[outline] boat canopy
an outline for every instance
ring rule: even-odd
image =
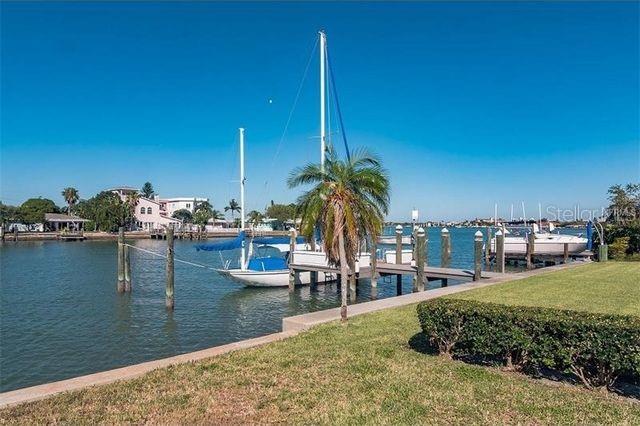
[[[231,240],[217,243],[203,244],[196,245],[195,247],[197,251],[203,250],[204,251],[222,251],[238,249],[243,247],[243,243],[245,238],[245,232],[241,231],[235,239]]]
[[[288,268],[287,264],[285,259],[280,257],[257,257],[249,260],[248,266],[248,270],[253,271],[260,271],[267,272],[265,271],[287,270]]]
[[[243,247],[243,242],[245,238],[245,232],[241,231],[235,239],[218,243],[200,244],[195,246],[196,250],[211,251],[222,251],[238,249]],[[275,236],[273,237],[257,237],[252,240],[253,244],[258,245],[265,245],[277,248],[282,251],[283,244],[287,246],[285,251],[288,251],[290,240],[290,238],[286,236]],[[303,244],[305,241],[304,237],[296,237],[296,244]]]

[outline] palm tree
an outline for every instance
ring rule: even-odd
[[[211,213],[213,212],[213,208],[209,201],[200,201],[195,207],[194,212],[196,212],[200,210],[207,211],[205,212]]]
[[[213,209],[211,212],[212,218],[216,220],[220,220],[224,219],[224,215],[221,211]]]
[[[249,222],[255,226],[259,225],[262,221],[264,217],[262,213],[256,210],[252,210],[252,211],[248,213],[248,216]]]
[[[68,205],[68,215],[71,215],[71,210],[72,206],[76,204],[79,199],[79,195],[78,190],[72,187],[68,187],[63,189],[62,194],[63,198],[64,198]]]
[[[224,207],[225,212],[230,211],[231,211],[231,215],[233,221],[234,218],[234,212],[241,212],[241,209],[239,205],[236,201],[235,199],[231,199],[228,206]]]
[[[389,191],[390,184],[388,176],[379,159],[365,150],[357,150],[346,160],[339,159],[333,150],[329,148],[324,170],[317,164],[310,164],[293,170],[288,180],[289,188],[310,184],[315,185],[298,198],[298,214],[301,219],[301,234],[310,238],[316,225],[323,231],[323,247],[328,259],[329,264],[340,268],[341,276],[341,315],[343,322],[347,317],[347,296],[348,272],[354,270],[355,261],[361,242],[368,236],[375,242],[381,233],[390,198]]]

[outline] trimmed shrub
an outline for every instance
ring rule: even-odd
[[[614,259],[619,260],[623,260],[627,255],[629,249],[629,245],[630,237],[620,237],[615,239],[613,243],[609,245],[608,252],[609,256]]]
[[[503,361],[508,367],[533,369],[548,368],[574,374],[589,388],[606,386],[610,388],[621,374],[636,380],[640,379],[640,317],[607,315],[584,312],[531,307],[510,306],[472,301],[449,299],[435,299],[419,304],[417,310],[422,329],[429,341],[443,354]]]

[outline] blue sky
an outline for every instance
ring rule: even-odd
[[[349,145],[368,146],[382,157],[392,179],[391,219],[409,219],[411,207],[418,207],[423,218],[448,219],[492,215],[495,202],[506,217],[510,205],[525,201],[531,216],[540,201],[545,206],[597,208],[604,204],[608,185],[640,180],[639,4],[582,2],[554,3],[235,3],[5,3],[1,3],[1,200],[15,205],[32,196],[48,197],[62,205],[61,188],[74,185],[87,198],[106,188],[121,185],[139,187],[148,179],[162,196],[209,196],[218,209],[237,196],[237,127],[246,127],[247,209],[262,209],[271,200],[291,203],[299,192],[286,189],[285,179],[292,168],[318,158],[318,61],[314,55],[286,136],[279,142],[319,29],[326,29]]]

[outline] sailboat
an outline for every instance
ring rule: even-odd
[[[302,260],[305,264],[309,263],[318,266],[328,266],[326,255],[321,251],[314,251],[301,237],[296,240],[293,253],[290,252],[290,246],[289,237],[270,237],[252,240],[249,245],[249,253],[248,257],[245,248],[245,235],[243,230],[236,239],[230,242],[202,245],[195,247],[200,250],[217,251],[235,249],[241,249],[240,268],[231,268],[228,261],[223,269],[216,270],[218,273],[244,285],[252,287],[284,287],[289,285],[289,259],[293,256],[296,262]],[[326,85],[325,81],[326,47],[326,34],[321,30],[319,34],[320,56],[320,136],[321,166],[324,167],[326,152],[325,105]],[[245,230],[244,187],[245,180],[244,171],[244,129],[240,128],[239,133],[240,154],[241,228]],[[254,246],[271,247],[279,250],[283,256],[256,257],[252,255]],[[295,285],[311,284],[311,272],[301,272],[297,274]],[[318,273],[317,281],[321,283],[333,280],[337,277],[330,273]],[[356,266],[360,263],[369,265],[369,253],[361,253]]]

